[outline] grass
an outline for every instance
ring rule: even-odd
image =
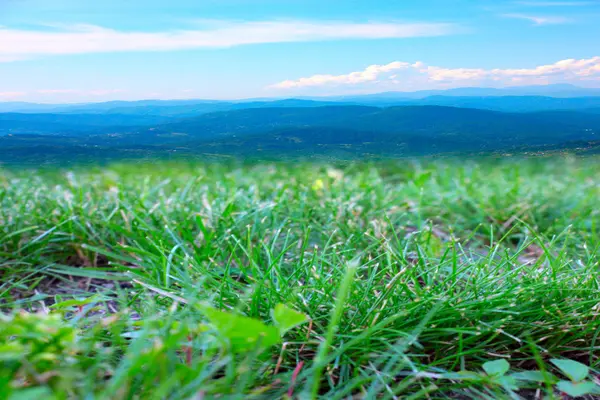
[[[599,177],[597,160],[552,159],[546,160],[411,162],[333,166],[312,164],[201,165],[184,163],[128,164],[58,171],[3,170],[0,176],[0,305],[4,320],[0,328],[0,399],[88,399],[329,398],[529,398],[559,395],[555,379],[566,378],[550,359],[569,359],[590,366],[592,383],[600,369],[598,248],[600,241]],[[483,371],[485,362],[508,360],[510,380]],[[543,376],[540,383],[519,378],[532,371]]]

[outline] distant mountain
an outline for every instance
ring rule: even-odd
[[[293,99],[252,99],[229,101],[195,99],[183,100],[161,100],[115,101],[96,103],[72,104],[41,104],[22,102],[0,102],[0,112],[39,113],[113,114],[156,115],[174,117],[188,117],[213,112],[252,108],[295,107],[316,107],[335,104],[348,104],[381,106],[404,105],[440,105],[522,112],[531,111],[560,109],[563,103],[565,109],[577,109],[589,107],[599,107],[600,88],[583,88],[566,84],[525,86],[502,88],[490,88],[470,87],[441,90],[425,90],[410,92],[389,92],[361,95],[316,97],[304,97]],[[498,98],[509,98],[502,101]],[[579,100],[573,98],[588,98]]]
[[[127,105],[102,111],[94,111],[109,114],[153,115],[177,118],[191,117],[214,112],[244,109],[265,108],[313,107],[320,107],[328,105],[338,105],[344,103],[334,102],[319,102],[310,100],[288,99],[283,100],[243,102],[236,103],[232,102],[212,102],[178,105],[153,105],[137,106]]]
[[[43,104],[23,102],[0,102],[0,112],[38,113],[44,112],[47,113],[75,113],[79,114],[98,113],[102,113],[111,110],[125,107],[130,108],[145,107],[149,106],[160,107],[183,106],[187,105],[221,103],[220,101],[212,100],[198,100],[150,100],[128,101],[114,101],[91,103],[67,104]]]
[[[202,100],[157,100],[131,101],[117,101],[98,103],[67,105],[57,105],[22,103],[0,103],[0,113],[5,112],[32,114],[41,113],[64,114],[111,114],[149,116],[156,116],[178,118],[191,117],[214,112],[253,108],[315,107],[344,104],[343,102],[318,101],[298,99],[284,99],[280,100],[260,101],[240,101],[234,102]]]
[[[600,97],[559,98],[540,96],[509,96],[487,97],[471,96],[473,97],[463,97],[441,96],[437,95],[428,97],[421,99],[397,101],[381,100],[364,101],[363,103],[375,106],[384,107],[406,105],[431,105],[481,109],[508,112],[528,112],[558,110],[568,110],[598,112],[594,110],[600,109]]]
[[[108,160],[124,158],[153,158],[173,155],[190,157],[240,156],[246,158],[317,157],[363,158],[398,157],[425,155],[472,154],[501,152],[537,152],[544,148],[555,151],[566,143],[592,142],[600,139],[600,113],[567,111],[549,111],[529,113],[510,113],[486,110],[438,106],[403,106],[382,108],[366,106],[337,105],[329,106],[254,108],[217,112],[175,120],[163,117],[115,114],[0,114],[0,147],[0,162],[52,162],[56,160],[91,159]]]
[[[37,133],[56,134],[80,134],[92,131],[98,131],[103,132],[108,128],[119,130],[126,127],[136,127],[164,123],[170,119],[158,116],[122,115],[117,114],[108,116],[97,114],[49,114],[0,113],[0,135],[7,134],[33,134]]]
[[[482,109],[509,112],[528,112],[554,110],[572,110],[581,111],[600,108],[600,97],[589,97],[563,98],[540,96],[449,96],[436,95],[417,99],[400,99],[402,100],[373,98],[339,100],[335,101],[321,101],[302,99],[291,99],[268,101],[236,102],[209,102],[182,104],[172,104],[168,102],[145,102],[141,105],[137,102],[125,102],[117,104],[111,103],[111,107],[106,103],[59,111],[63,113],[85,113],[136,115],[152,115],[177,118],[193,117],[213,112],[260,108],[293,108],[318,107],[338,105],[362,105],[380,107],[419,105],[432,105]]]
[[[0,113],[13,112],[29,112],[33,113],[46,112],[50,112],[60,106],[53,104],[42,104],[23,102],[0,102]]]
[[[208,114],[138,131],[135,135],[139,140],[153,136],[171,137],[175,142],[192,138],[209,140],[224,137],[255,134],[285,128],[326,128],[353,131],[369,132],[381,141],[389,140],[390,135],[397,137],[416,135],[426,138],[452,138],[455,143],[466,142],[479,146],[496,146],[514,144],[546,144],[564,141],[595,138],[600,132],[600,115],[565,111],[538,113],[505,113],[485,110],[435,106],[410,106],[382,108],[363,106],[329,106],[310,108],[278,108],[246,109]]]
[[[389,101],[396,100],[398,101],[420,99],[433,96],[470,97],[487,97],[510,96],[541,96],[563,98],[600,96],[600,88],[583,88],[568,84],[555,84],[551,85],[521,86],[501,88],[466,87],[441,90],[424,90],[408,92],[387,92],[371,94],[328,97],[307,97],[308,99],[317,100],[334,100],[349,102],[354,102]]]
[[[580,110],[581,112],[597,114],[600,114],[600,107],[593,107],[591,108],[587,108]]]

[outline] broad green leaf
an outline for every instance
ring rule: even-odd
[[[518,380],[524,381],[541,382],[546,382],[544,375],[541,371],[523,371],[521,372],[517,372],[510,375],[511,376]],[[557,379],[549,373],[546,373],[548,379],[551,383]]]
[[[575,382],[581,381],[587,377],[589,373],[589,368],[585,365],[581,363],[572,360],[562,359],[551,359],[550,361],[564,373],[570,379]]]
[[[576,397],[596,393],[598,386],[594,383],[590,381],[580,382],[563,381],[559,381],[557,385],[558,389],[563,392],[570,396]]]
[[[503,376],[505,375],[494,378],[494,381],[501,385],[507,389],[512,390],[517,390],[518,388],[517,381],[514,377],[510,376]]]
[[[488,375],[493,376],[502,376],[506,374],[510,368],[510,364],[504,359],[498,359],[500,360],[490,361],[483,364],[483,368]]]
[[[259,320],[229,312],[224,312],[208,306],[201,306],[201,310],[208,319],[211,325],[219,332],[221,340],[226,340],[230,345],[232,351],[236,353],[241,353],[251,351],[258,347],[265,349],[276,344],[280,341],[280,337],[278,329],[273,326],[268,326]]]
[[[432,175],[432,171],[428,171],[426,172],[421,174],[417,176],[413,179],[413,183],[418,187],[422,187],[431,177]]]
[[[290,308],[282,304],[279,304],[272,310],[271,315],[276,325],[279,329],[281,335],[285,334],[289,330],[307,321],[309,319],[305,315]]]

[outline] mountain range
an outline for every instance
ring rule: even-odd
[[[555,151],[562,148],[571,151],[594,151],[600,139],[600,96],[568,97],[566,93],[580,93],[579,88],[560,85],[552,88],[520,88],[518,91],[532,95],[514,95],[515,89],[502,89],[503,96],[479,96],[500,90],[469,88],[452,90],[441,96],[432,92],[419,92],[419,97],[402,99],[398,93],[319,99],[259,99],[244,101],[177,100],[120,101],[71,105],[47,105],[24,103],[0,103],[0,163],[51,163],[55,161],[162,157],[166,156],[199,157],[231,156],[249,158],[312,157],[357,158],[369,157],[382,158],[427,155],[437,155]],[[591,95],[594,89],[580,89]],[[540,96],[541,90],[554,96]]]
[[[280,107],[305,107],[342,104],[385,106],[402,105],[441,105],[521,112],[560,109],[579,109],[600,107],[600,88],[583,88],[568,84],[556,84],[552,85],[525,86],[502,88],[486,88],[470,87],[441,90],[425,90],[410,92],[389,92],[359,95],[314,97],[248,99],[231,101],[195,99],[183,100],[158,100],[114,101],[95,103],[67,104],[46,104],[22,102],[0,102],[0,113],[10,112],[29,113],[73,113],[78,114],[87,113],[136,114],[178,116],[191,116],[211,112],[247,108]]]

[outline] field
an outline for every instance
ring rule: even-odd
[[[600,298],[599,293],[600,173],[598,159],[551,159],[462,161],[406,161],[336,165],[283,163],[234,165],[167,162],[35,171],[11,169],[0,173],[0,399],[126,399],[395,398],[512,399],[597,393],[600,368]]]

